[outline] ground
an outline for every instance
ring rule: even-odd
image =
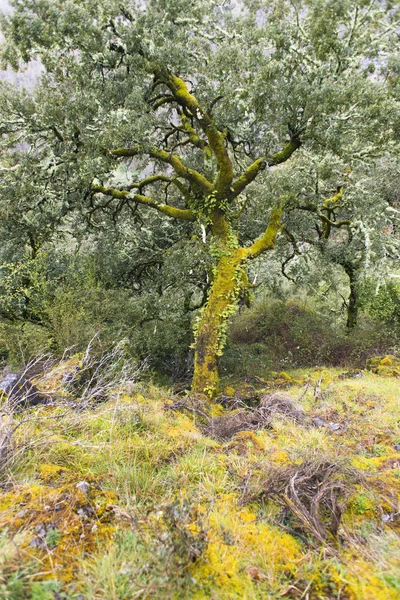
[[[248,382],[226,381],[223,397],[210,410],[195,398],[175,397],[166,391],[141,383],[110,391],[107,400],[81,409],[71,401],[70,393],[61,394],[60,374],[71,366],[67,363],[47,374],[40,384],[48,391],[58,389],[52,405],[25,409],[13,417],[18,425],[12,440],[14,459],[3,468],[0,508],[0,598],[41,600],[72,599],[126,600],[139,598],[242,599],[289,598],[293,599],[390,600],[400,598],[399,494],[400,486],[399,378],[388,373],[318,369],[268,374]],[[290,396],[302,417],[296,419],[289,411],[272,413],[260,428],[255,419],[249,429],[218,437],[218,420],[257,410],[258,399],[278,391]]]

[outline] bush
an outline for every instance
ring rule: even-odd
[[[16,368],[38,355],[49,352],[56,356],[62,356],[65,350],[71,348],[76,352],[84,351],[91,339],[97,335],[104,347],[115,345],[123,339],[127,341],[127,348],[133,358],[146,359],[148,365],[168,383],[177,380],[189,380],[194,359],[188,349],[192,341],[192,311],[185,311],[185,296],[180,288],[168,287],[160,293],[154,287],[138,291],[133,288],[122,287],[119,282],[104,280],[100,266],[95,257],[62,255],[58,256],[42,253],[35,259],[23,259],[20,263],[0,265],[0,360]]]
[[[383,322],[393,328],[400,330],[400,285],[396,284],[391,281],[387,282],[377,290],[376,283],[372,280],[367,280],[362,287],[360,294],[362,303],[364,307],[374,319]]]
[[[367,358],[377,354],[396,353],[400,342],[399,334],[392,326],[364,316],[360,320],[359,325],[350,333],[346,331],[343,324],[333,319],[331,315],[316,311],[313,307],[295,299],[290,299],[285,302],[280,300],[265,299],[249,309],[243,309],[232,322],[226,354],[222,360],[222,369],[242,376],[256,374],[268,369],[304,367],[320,365],[364,367]]]

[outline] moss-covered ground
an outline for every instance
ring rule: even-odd
[[[203,410],[176,408],[183,404],[166,391],[142,383],[113,393],[107,401],[80,411],[63,401],[24,410],[14,418],[25,422],[14,433],[13,445],[19,456],[3,474],[0,504],[0,598],[41,600],[74,599],[123,600],[145,598],[242,599],[253,600],[270,598],[364,600],[394,600],[400,598],[400,546],[399,539],[400,441],[399,421],[400,379],[368,372],[346,373],[331,368],[275,374],[244,383],[227,381],[223,403],[213,407],[213,414],[222,415],[234,410],[235,399],[242,404],[279,388],[297,402],[305,413],[301,423],[278,413],[266,429],[243,431],[222,442],[205,435]],[[52,379],[49,373],[46,385],[49,392]]]

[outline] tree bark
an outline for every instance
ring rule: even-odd
[[[212,398],[217,393],[219,381],[218,366],[219,358],[222,354],[227,332],[228,321],[237,309],[239,297],[243,288],[243,284],[246,253],[243,248],[231,250],[221,257],[216,266],[214,280],[210,290],[208,301],[202,312],[196,327],[194,374],[192,384],[192,392],[205,394]]]
[[[349,278],[349,282],[350,292],[347,305],[347,320],[346,325],[348,332],[354,329],[358,322],[359,302],[358,285],[357,270],[353,267],[349,265],[344,266],[345,271]]]
[[[248,248],[238,247],[238,239],[221,210],[215,209],[211,216],[211,228],[213,239],[213,246],[218,258],[214,272],[214,279],[209,294],[207,303],[203,309],[195,329],[195,353],[194,374],[192,384],[192,391],[206,395],[211,398],[215,396],[218,391],[219,378],[218,371],[218,362],[225,344],[229,319],[237,310],[239,297],[248,291],[249,285],[246,269],[246,261],[254,259],[264,252],[274,248],[277,235],[280,228],[282,210],[280,207],[272,210],[268,225],[264,233]]]

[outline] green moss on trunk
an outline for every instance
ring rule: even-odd
[[[228,320],[235,312],[243,285],[246,254],[244,249],[234,249],[222,256],[216,265],[214,281],[211,288],[207,304],[203,310],[196,327],[195,355],[195,363],[192,390],[197,393],[202,393],[212,397],[217,393],[219,380],[218,371],[218,360],[222,353],[226,338]]]

